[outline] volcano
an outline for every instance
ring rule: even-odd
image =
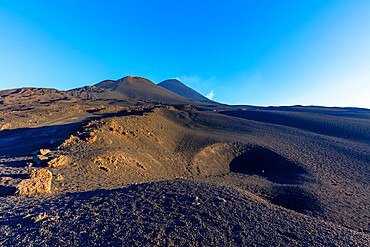
[[[79,98],[92,99],[130,99],[146,101],[154,101],[164,103],[190,103],[194,100],[186,98],[157,85],[151,81],[147,79],[140,77],[135,77],[127,76],[117,80],[106,80],[91,86],[84,87],[75,89],[68,91],[71,95]]]
[[[215,103],[215,102],[207,98],[199,93],[193,89],[183,84],[183,83],[176,79],[169,79],[157,84],[160,86],[166,89],[186,98],[209,103]]]

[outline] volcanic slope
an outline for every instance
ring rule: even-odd
[[[160,102],[165,103],[188,103],[195,100],[188,99],[181,96],[155,84],[149,80],[144,78],[128,76],[118,80],[106,80],[99,83],[93,86],[89,86],[68,91],[72,96],[85,99],[132,99],[139,100]]]
[[[183,109],[166,106],[145,106],[138,108],[120,110],[120,115],[89,122],[55,149],[62,154],[69,155],[79,165],[60,168],[52,172],[58,172],[68,179],[61,183],[68,186],[60,187],[58,182],[55,186],[56,190],[68,192],[104,188],[109,189],[132,183],[171,179],[179,177],[195,178],[216,176],[216,181],[234,182],[239,181],[241,186],[275,203],[297,211],[320,217],[353,228],[368,228],[366,206],[369,202],[369,195],[367,191],[369,184],[369,175],[368,159],[369,155],[368,142],[355,139],[341,139],[335,136],[323,135],[301,129],[236,118],[210,112],[197,111],[193,108]],[[356,125],[365,135],[367,126]],[[337,122],[343,125],[351,123],[339,118]],[[348,206],[351,210],[342,210]]]
[[[59,101],[64,102],[71,102],[76,100],[67,93],[63,91],[60,91],[55,89],[43,88],[19,88],[17,89],[12,89],[0,91],[0,111],[9,110],[23,110],[32,107],[36,106],[40,106],[52,103]]]
[[[280,109],[278,118],[267,109],[248,107],[243,108],[219,105],[185,104],[165,105],[137,101],[137,106],[127,106],[132,101],[86,99],[75,103],[56,101],[40,107],[15,112],[3,111],[2,118],[14,125],[0,131],[0,245],[36,245],[54,243],[65,246],[82,244],[161,245],[270,245],[305,246],[310,245],[369,246],[369,149],[368,133],[370,122],[366,117],[349,118],[315,113],[294,112]],[[49,157],[67,156],[69,162],[58,167],[48,168],[53,174],[51,194],[18,197],[10,194],[12,187],[34,169],[45,167],[44,163],[29,165],[33,157],[30,153],[41,148],[50,148]],[[64,119],[52,118],[59,108],[62,113],[71,112]],[[37,123],[26,123],[30,116],[39,116]],[[24,123],[24,127],[17,127],[16,122]],[[257,118],[252,111],[259,111]],[[315,121],[315,128],[308,127]]]
[[[215,103],[214,101],[210,100],[199,93],[193,89],[183,84],[183,83],[176,79],[169,79],[157,84],[160,86],[177,94],[190,99],[197,100],[202,102]]]

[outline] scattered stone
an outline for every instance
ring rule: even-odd
[[[36,223],[47,218],[49,216],[44,212],[42,213],[36,214],[30,215],[32,214],[27,214],[27,215],[23,217],[23,219],[29,221],[31,223]]]
[[[227,202],[224,198],[218,197],[217,198],[218,203],[219,202],[226,203]]]
[[[35,224],[36,223],[40,221],[43,220],[49,216],[44,212],[44,213],[39,214],[36,216],[32,218],[32,220]]]
[[[75,142],[79,142],[80,139],[78,139],[80,138],[73,135],[71,135],[68,139],[64,140],[64,142],[57,148],[60,149],[61,147],[65,147],[70,145],[71,143]]]
[[[47,161],[48,167],[58,167],[64,165],[68,162],[68,157],[64,155],[61,155],[57,156],[53,158],[48,162]]]
[[[96,141],[97,139],[97,135],[93,134],[94,135],[89,135],[91,136],[87,138],[84,140],[88,143],[92,143]]]
[[[136,166],[144,170],[146,170],[146,168],[141,164],[137,162],[136,161]]]
[[[23,219],[27,219],[31,217],[33,215],[30,214],[28,214],[22,217]]]
[[[106,172],[109,172],[111,170],[107,167],[103,166],[99,166],[99,170],[100,169]]]
[[[31,153],[31,155],[45,155],[51,152],[49,149],[39,149],[41,150],[37,150]]]
[[[51,152],[49,149],[40,149],[39,152],[39,154],[44,155],[45,155]]]
[[[39,165],[44,162],[46,162],[49,158],[45,156],[41,155],[37,155],[33,157],[33,161],[37,164]]]
[[[200,204],[199,201],[199,199],[196,195],[194,198],[194,202],[192,204],[196,206]]]
[[[26,167],[32,167],[33,165],[33,163],[31,162],[27,162],[26,165]]]
[[[51,191],[51,183],[52,173],[48,170],[44,168],[41,169],[32,171],[29,179],[25,179],[20,182],[16,187],[15,195],[27,195],[41,193],[50,193]]]
[[[345,192],[345,195],[348,196],[352,196],[354,194],[350,192]]]
[[[82,140],[87,142],[88,143],[92,143],[96,141],[97,140],[97,136],[95,132],[93,131],[89,132],[86,132],[79,134],[79,138]]]
[[[10,177],[2,177],[1,180],[4,181],[12,180],[12,178]]]
[[[54,179],[59,180],[63,180],[63,176],[61,174],[57,174],[56,178]]]
[[[5,124],[0,127],[0,131],[7,129],[8,129],[12,126],[11,125],[7,123],[8,124]]]

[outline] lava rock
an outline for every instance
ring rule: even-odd
[[[41,169],[32,171],[29,179],[25,179],[20,182],[16,187],[15,195],[26,195],[42,193],[50,193],[51,191],[51,185],[52,173],[48,170],[44,168]]]
[[[53,158],[49,161],[47,163],[49,168],[50,167],[58,167],[64,165],[68,162],[68,157],[64,155],[61,155],[57,156]]]

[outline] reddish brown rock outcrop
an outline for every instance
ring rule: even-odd
[[[50,167],[56,167],[64,165],[68,162],[68,157],[63,155],[59,155],[61,156],[57,156],[53,158],[49,161],[47,163],[49,168]]]
[[[41,169],[32,171],[29,179],[25,179],[20,182],[16,187],[16,191],[15,194],[18,195],[25,195],[41,193],[50,193],[51,191],[51,185],[52,173],[48,170],[44,168]]]

